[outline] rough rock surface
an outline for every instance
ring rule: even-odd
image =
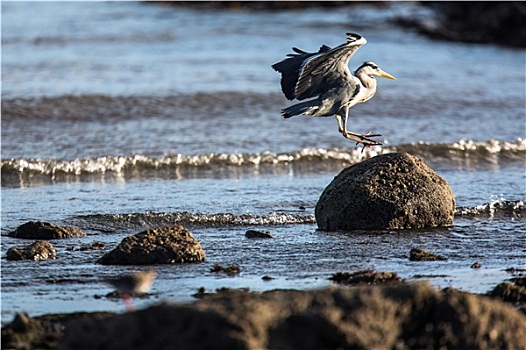
[[[255,230],[247,230],[244,237],[252,239],[257,238],[274,238],[274,237],[271,232],[266,232]]]
[[[72,320],[77,320],[86,319],[95,320],[112,315],[108,312],[98,312],[92,313],[79,312],[67,314],[51,314],[39,316],[34,318],[30,317],[25,313],[17,313],[12,322],[1,329],[1,349],[57,349],[59,340],[62,336],[64,330]]]
[[[9,248],[6,254],[6,260],[39,260],[56,259],[56,251],[52,244],[46,241],[37,241],[32,244],[26,247],[19,248],[15,247]]]
[[[158,264],[171,264],[178,263],[199,262],[205,260],[205,253],[200,244],[192,235],[190,231],[180,225],[169,225],[155,228],[124,238],[120,244],[113,250],[107,253],[99,259],[99,263],[107,265],[135,265]]]
[[[46,222],[35,221],[30,221],[21,225],[16,229],[7,234],[8,236],[16,238],[47,240],[48,239],[61,239],[78,237],[82,237],[86,236],[86,233],[79,229],[73,227],[59,226]]]
[[[441,256],[419,248],[414,248],[410,250],[410,255],[409,260],[412,261],[428,261],[447,260],[447,257]]]
[[[526,342],[526,316],[499,301],[455,291],[444,294],[427,285],[410,284],[397,286],[343,288],[331,288],[315,291],[274,291],[257,295],[237,293],[212,296],[188,305],[161,305],[130,313],[111,316],[102,320],[88,320],[72,323],[66,330],[61,342],[61,349],[203,349],[207,348],[226,349],[360,349],[520,349]]]
[[[349,167],[340,172],[323,192],[315,208],[315,215],[318,227],[325,231],[342,230],[381,229],[408,229],[428,227],[450,226],[453,222],[455,207],[455,198],[448,183],[418,158],[406,153],[392,153],[377,156]]]
[[[336,283],[344,285],[366,285],[389,284],[395,284],[404,283],[404,280],[397,275],[397,273],[388,271],[384,272],[379,272],[371,270],[363,270],[359,271],[350,273],[346,272],[339,272],[332,275],[329,279]]]

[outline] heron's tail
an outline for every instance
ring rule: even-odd
[[[309,115],[314,115],[315,113],[319,108],[320,107],[315,104],[317,104],[317,100],[312,100],[310,101],[302,102],[283,109],[281,111],[284,118],[289,118],[298,115],[302,114]]]

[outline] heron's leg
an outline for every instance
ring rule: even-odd
[[[335,115],[335,116],[337,120],[338,124],[338,129],[340,133],[342,133],[345,137],[345,131],[344,127],[342,123],[342,117],[338,114]]]
[[[382,145],[382,143],[376,140],[370,139],[370,137],[381,136],[380,134],[371,134],[370,132],[366,134],[361,134],[347,131],[348,107],[345,111],[345,117],[340,116],[342,115],[336,114],[335,116],[338,122],[338,128],[344,137],[350,140],[357,142],[357,144],[363,144],[364,148],[368,146],[377,145]]]

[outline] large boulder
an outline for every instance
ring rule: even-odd
[[[8,236],[16,238],[45,240],[54,239],[61,239],[78,237],[82,237],[86,236],[86,233],[79,229],[73,227],[63,226],[58,226],[47,222],[35,221],[30,221],[21,225],[16,229],[8,233]]]
[[[428,285],[408,284],[398,286],[380,287],[334,288],[312,291],[277,290],[261,294],[239,293],[214,295],[189,305],[177,305],[163,304],[134,312],[112,316],[102,319],[84,320],[69,324],[58,348],[65,349],[181,349],[438,349],[522,349],[526,343],[526,316],[500,301],[456,291],[442,293]]]
[[[418,158],[406,153],[392,153],[377,156],[349,167],[340,172],[323,192],[315,208],[315,215],[318,227],[325,231],[342,230],[381,229],[408,229],[428,227],[449,226],[453,223],[455,207],[455,198],[448,183]]]
[[[52,244],[46,241],[37,241],[32,244],[26,247],[13,247],[9,248],[6,254],[6,260],[39,260],[56,259],[56,251]]]
[[[205,253],[200,244],[192,235],[190,231],[180,225],[169,225],[155,228],[124,238],[120,244],[113,250],[101,257],[98,262],[105,265],[137,265],[168,264],[194,262],[202,262],[205,258]]]

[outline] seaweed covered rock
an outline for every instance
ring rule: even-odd
[[[420,248],[414,248],[410,250],[410,255],[409,260],[412,261],[430,261],[447,260],[447,257],[435,254]]]
[[[392,153],[377,156],[349,167],[340,172],[323,192],[315,208],[316,221],[319,228],[326,231],[341,230],[384,229],[408,229],[428,227],[450,226],[453,222],[455,207],[455,199],[449,184],[418,158],[406,153]]]
[[[190,231],[180,225],[169,225],[150,229],[134,235],[126,237],[122,241],[117,247],[100,258],[98,262],[105,265],[134,265],[167,264],[197,262],[202,262],[205,258],[205,253],[200,244],[192,235]]]
[[[274,238],[274,237],[271,232],[266,231],[266,232],[261,231],[257,230],[247,230],[244,237],[252,239],[261,238]]]
[[[21,225],[16,229],[8,233],[8,236],[15,238],[32,239],[46,240],[51,239],[62,239],[86,236],[86,233],[79,229],[73,227],[59,226],[47,222],[35,221],[30,221]]]
[[[355,272],[350,273],[348,272],[339,272],[332,275],[329,279],[336,283],[343,285],[367,285],[390,284],[395,284],[404,283],[404,280],[398,276],[398,274],[394,272],[384,271],[380,272],[371,270],[362,270]]]
[[[32,244],[26,247],[13,247],[9,248],[6,254],[6,260],[39,260],[56,259],[56,251],[52,244],[46,241],[37,241]]]
[[[112,316],[100,320],[84,320],[73,323],[66,329],[60,345],[64,349],[185,349],[349,349],[518,349],[526,343],[526,316],[497,300],[460,292],[442,293],[428,285],[420,284],[403,284],[396,286],[345,287],[310,291],[277,290],[261,294],[241,293],[211,295],[192,304],[180,305],[163,304],[134,312]]]

